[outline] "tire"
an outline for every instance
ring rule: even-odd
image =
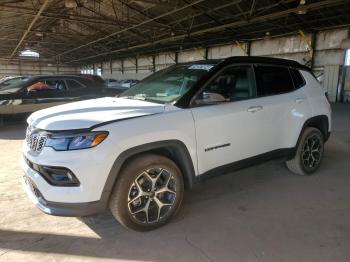
[[[110,198],[109,205],[112,214],[118,222],[127,228],[139,231],[147,231],[155,229],[167,223],[178,211],[181,205],[184,193],[184,187],[183,176],[180,170],[173,161],[161,155],[149,154],[145,154],[136,157],[130,160],[122,169],[119,175]]]
[[[307,127],[304,131],[298,144],[297,151],[294,157],[286,162],[288,169],[292,172],[299,175],[310,175],[314,173],[319,167],[321,165],[324,153],[324,138],[320,130],[311,127]]]

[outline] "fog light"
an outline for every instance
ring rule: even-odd
[[[51,174],[51,177],[56,181],[63,181],[70,180],[68,176],[67,175]]]
[[[52,167],[42,166],[41,168],[41,172],[47,179],[49,183],[58,186],[78,186],[79,182],[75,175],[68,169],[60,167],[61,168],[56,167]]]
[[[73,174],[70,174],[72,173],[68,171],[68,172],[62,174],[62,173],[60,174],[52,173],[51,176],[55,181],[74,181],[75,178]]]
[[[43,166],[36,164],[32,162],[28,159],[24,158],[28,165],[30,167],[37,172],[50,184],[56,186],[79,186],[80,184],[79,180],[77,178],[72,171],[67,168],[61,167]]]

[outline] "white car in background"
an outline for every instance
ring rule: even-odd
[[[110,79],[105,79],[106,82],[108,87],[111,88],[121,89],[125,89],[125,90],[136,84],[140,82],[139,80],[134,80],[130,79],[126,80],[117,80],[109,78]]]
[[[119,87],[120,85],[120,81],[116,80],[117,79],[108,78],[106,79],[104,79],[106,83],[109,88]]]
[[[121,82],[121,86],[125,88],[129,88],[135,85],[141,81],[134,79],[128,79],[126,80],[122,80]]]
[[[209,60],[175,65],[150,76],[118,97],[94,99],[50,108],[33,113],[28,119],[27,134],[23,149],[24,188],[37,207],[47,214],[67,216],[85,216],[104,211],[108,206],[116,220],[126,227],[142,231],[154,229],[168,222],[180,208],[185,188],[190,188],[203,179],[274,158],[283,158],[288,168],[295,174],[310,175],[320,167],[324,152],[324,145],[331,132],[331,109],[324,92],[309,68],[288,60],[254,57],[234,57],[223,60]]]

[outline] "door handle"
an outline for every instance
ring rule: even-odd
[[[246,110],[249,112],[254,113],[263,109],[263,107],[261,106],[254,106],[250,107]]]
[[[296,98],[295,101],[297,103],[301,103],[306,99],[304,98]]]

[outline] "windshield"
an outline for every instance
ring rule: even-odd
[[[14,93],[18,91],[22,87],[22,83],[23,83],[29,78],[19,77],[17,78],[8,79],[0,83],[0,92],[7,93]]]
[[[120,97],[124,97],[132,99],[139,99],[163,104],[173,102],[179,99],[184,94],[205,74],[215,65],[209,64],[187,64],[185,65],[176,65],[160,71],[154,74],[135,85],[120,95]]]

